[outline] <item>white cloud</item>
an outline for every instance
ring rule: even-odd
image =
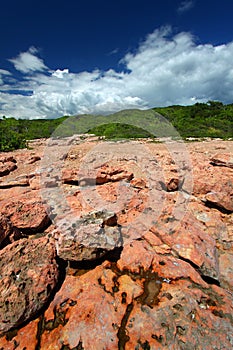
[[[3,69],[0,69],[0,74],[3,75],[10,75],[12,74],[8,71]]]
[[[139,46],[136,52],[127,54],[121,61],[125,69],[121,73],[111,69],[104,72],[97,70],[90,72],[72,73],[68,69],[43,72],[34,72],[30,71],[31,75],[25,75],[25,79],[12,84],[12,88],[24,91],[33,91],[32,96],[23,96],[17,93],[13,95],[5,91],[0,94],[0,115],[30,118],[55,118],[66,114],[70,115],[88,113],[108,113],[129,108],[146,108],[176,104],[192,104],[196,102],[205,102],[209,100],[217,100],[227,103],[232,103],[233,89],[233,42],[217,46],[209,44],[197,45],[191,33],[184,32],[174,35],[170,27],[164,27],[153,31]]]
[[[119,48],[116,48],[114,49],[108,53],[109,56],[117,54],[119,52]]]
[[[8,71],[3,69],[0,69],[0,85],[3,85],[4,83],[4,76],[9,76],[12,74]]]
[[[188,11],[192,8],[194,7],[195,3],[195,1],[193,0],[184,0],[184,2],[183,0],[177,10],[178,13],[181,14]]]
[[[27,52],[23,52],[19,54],[16,58],[9,59],[10,62],[14,64],[15,69],[21,72],[22,73],[32,73],[36,71],[43,71],[47,69],[47,68],[44,63],[43,60],[36,56],[38,54],[38,50],[34,47],[31,47]]]

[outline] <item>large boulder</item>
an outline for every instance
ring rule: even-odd
[[[0,316],[0,333],[6,332],[13,328],[18,326],[32,318],[47,302],[53,290],[57,283],[58,277],[58,267],[56,261],[56,253],[54,245],[46,238],[30,240],[24,239],[17,241],[0,251],[0,307],[1,311]]]

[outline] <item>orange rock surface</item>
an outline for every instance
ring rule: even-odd
[[[53,140],[46,144],[43,140],[31,142],[30,149],[0,154],[0,267],[0,350],[66,350],[70,349],[85,350],[126,350],[231,349],[233,345],[233,177],[232,159],[233,142],[216,140],[190,143],[173,142],[155,143],[145,140],[118,142],[108,142],[87,137],[83,140],[74,137],[61,140]]]

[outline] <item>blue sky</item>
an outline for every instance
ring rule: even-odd
[[[225,103],[233,103],[233,27],[232,22],[233,4],[232,0],[116,0],[76,0],[56,1],[52,0],[42,1],[15,0],[1,2],[0,21],[0,115],[24,118],[55,118],[66,114],[70,115],[88,113],[109,113],[128,108],[146,108],[176,104],[186,105],[210,100],[219,100]]]

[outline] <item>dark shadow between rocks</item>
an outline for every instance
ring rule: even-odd
[[[41,223],[41,228],[20,228],[20,230],[24,235],[28,235],[29,236],[37,234],[41,234],[46,230],[47,230],[52,223],[51,219],[48,217],[46,218],[45,218],[44,222]]]
[[[69,261],[69,267],[73,269],[82,270],[91,270],[100,265],[105,261],[107,260],[111,262],[117,262],[120,258],[123,247],[116,247],[116,248],[112,250],[107,252],[99,258],[98,258],[94,260],[71,261]]]
[[[224,214],[228,214],[226,215],[232,214],[232,211],[230,210],[225,209],[225,208],[220,206],[220,205],[217,204],[207,200],[206,202],[205,200],[205,206],[211,209],[215,209],[219,211]]]
[[[220,282],[217,280],[211,277],[205,275],[201,275],[201,277],[207,284],[211,285],[215,285],[220,287]]]

